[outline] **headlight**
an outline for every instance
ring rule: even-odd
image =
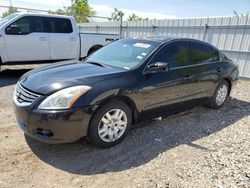
[[[51,109],[55,110],[56,109],[68,109],[72,107],[75,102],[79,97],[87,92],[92,88],[88,86],[75,86],[69,88],[63,89],[53,94],[48,97],[39,105],[38,109],[42,109],[46,110]]]

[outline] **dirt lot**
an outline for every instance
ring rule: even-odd
[[[43,144],[25,137],[15,121],[12,105],[12,94],[17,78],[25,72],[23,70],[0,73],[0,171],[0,187],[125,187],[246,187],[250,187],[250,81],[240,81],[233,91],[232,96],[221,110],[213,110],[203,107],[198,107],[167,118],[161,121],[155,121],[142,128],[137,129],[131,132],[123,143],[110,149],[97,149],[83,141],[74,144],[54,145]]]

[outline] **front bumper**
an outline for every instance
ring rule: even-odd
[[[20,107],[15,104],[15,112],[17,121],[20,127],[24,132],[27,135],[35,139],[46,143],[50,143],[54,144],[59,143],[67,143],[74,142],[87,135],[87,131],[89,123],[91,117],[91,113],[89,112],[89,108],[77,109],[51,111],[43,110],[30,110],[29,107]]]

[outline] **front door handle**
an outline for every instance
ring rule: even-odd
[[[190,80],[190,76],[188,75],[186,75],[184,79],[184,81],[189,81]]]
[[[72,37],[70,37],[69,40],[72,41],[76,41],[76,38]]]
[[[42,41],[47,41],[47,37],[40,37],[39,40]]]
[[[215,70],[220,73],[221,71],[222,73],[223,68],[219,67]]]

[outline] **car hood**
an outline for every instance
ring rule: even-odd
[[[74,61],[66,61],[57,63],[39,68],[33,70],[28,72],[21,77],[19,81],[25,88],[34,92],[44,95],[48,95],[61,89],[78,85],[89,85],[102,81],[113,78],[118,76],[120,72],[124,72],[125,70],[117,68],[107,66],[103,67],[97,65],[84,63],[76,60]]]

